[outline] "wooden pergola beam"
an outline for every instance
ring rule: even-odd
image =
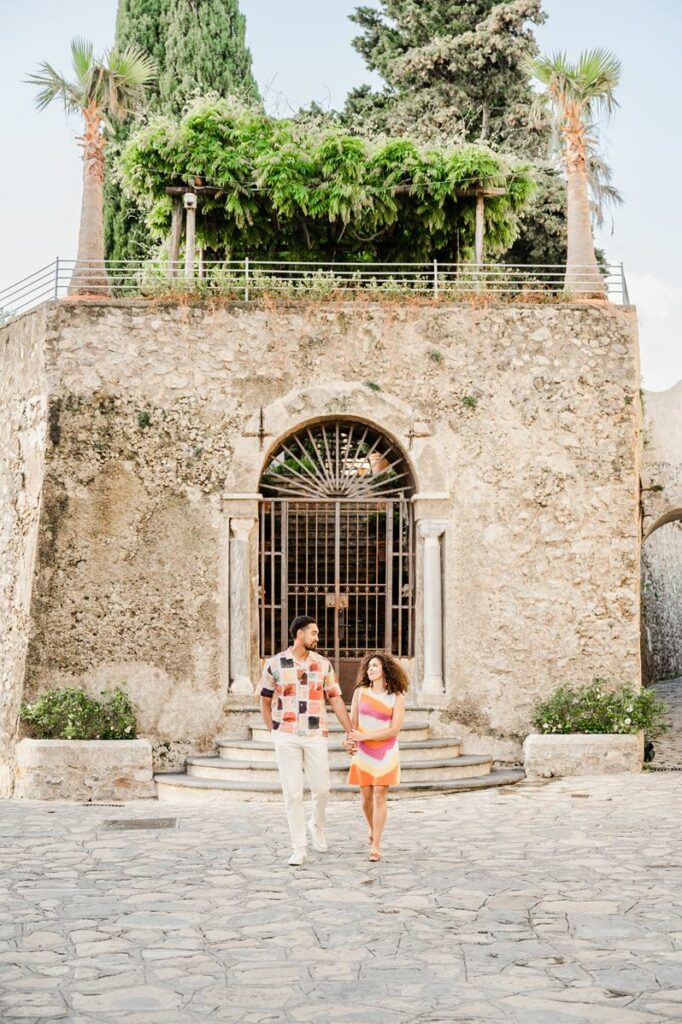
[[[489,187],[477,186],[468,188],[454,189],[454,195],[459,198],[470,198],[476,200],[474,259],[476,265],[482,265],[484,252],[485,222],[485,198],[500,197],[508,194],[505,187]],[[182,185],[166,186],[165,193],[178,199],[188,193],[213,197],[224,194],[225,190],[218,187],[200,183],[201,179],[197,177],[193,185]],[[171,238],[171,259],[179,245],[178,224],[174,220]],[[413,186],[409,185],[396,185],[392,191],[395,196],[408,195],[412,194]]]

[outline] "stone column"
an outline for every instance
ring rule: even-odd
[[[252,519],[237,518],[230,521],[230,691],[234,693],[249,693],[253,691],[250,669],[250,538],[254,523]]]
[[[446,527],[446,521],[425,519],[418,522],[419,532],[424,541],[423,550],[423,676],[420,692],[424,695],[444,694],[443,656],[443,608],[442,585],[441,539]]]
[[[253,693],[253,681],[252,676],[255,653],[257,608],[255,602],[254,532],[257,528],[259,495],[253,494],[224,494],[223,504],[229,525],[229,549],[227,570],[229,601],[229,693],[249,695]]]

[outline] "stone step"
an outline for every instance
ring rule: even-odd
[[[253,703],[240,707],[228,706],[230,723],[229,728],[231,734],[245,737],[250,734],[251,726],[258,727],[262,726],[262,719],[259,707]],[[417,705],[405,708],[405,725],[416,721],[426,724],[433,718],[439,720],[443,709],[425,705]],[[330,726],[341,728],[331,708],[327,705],[327,716]],[[349,713],[351,705],[346,705]]]
[[[436,781],[447,781],[486,774],[492,770],[492,759],[485,755],[469,755],[455,757],[418,760],[401,760],[401,782]],[[216,756],[193,755],[187,758],[187,775],[193,778],[218,779],[243,782],[248,786],[252,781],[278,784],[278,771],[274,763],[229,760]],[[345,784],[348,770],[348,758],[345,765],[331,768],[332,784]]]
[[[160,773],[155,776],[158,799],[166,802],[267,801],[282,801],[281,789],[268,783],[250,783],[247,789],[243,782],[228,782],[218,779],[201,779],[178,773]],[[486,774],[451,781],[407,782],[389,791],[389,799],[453,794],[514,784],[525,777],[522,769],[498,769]],[[358,788],[340,784],[331,786],[333,799],[358,799]]]
[[[429,739],[431,735],[428,721],[416,721],[404,723],[401,730],[401,736],[404,735],[411,740],[422,740]],[[262,721],[256,725],[251,725],[251,737],[254,741],[261,742],[267,742],[271,741],[270,734],[265,728]],[[329,723],[330,739],[341,739],[345,733],[339,722]]]
[[[272,739],[265,742],[242,739],[218,738],[216,742],[219,756],[227,760],[248,761],[252,763],[275,763],[274,745]],[[419,760],[437,757],[443,759],[460,756],[461,740],[456,737],[442,737],[422,740],[400,740],[400,750],[404,760]],[[343,747],[340,739],[330,739],[328,745],[331,767],[342,767],[348,765],[348,755]]]

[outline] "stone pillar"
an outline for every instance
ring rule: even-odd
[[[442,585],[441,539],[447,524],[441,520],[419,520],[419,533],[424,542],[423,554],[423,677],[420,692],[424,695],[442,694],[444,690],[443,655],[443,608]]]
[[[253,539],[258,520],[257,514],[259,495],[246,495],[236,494],[223,496],[229,524],[229,560],[228,569],[229,585],[229,664],[230,692],[236,694],[253,694],[252,668],[254,657],[254,638],[257,633],[255,622],[257,611],[254,602],[254,586]]]

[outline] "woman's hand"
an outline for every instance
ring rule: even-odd
[[[356,744],[362,741],[367,739],[366,734],[356,729],[349,734],[349,738],[352,743]]]

